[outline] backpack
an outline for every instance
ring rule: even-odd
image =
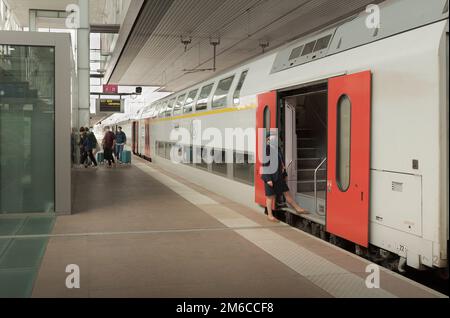
[[[92,146],[93,150],[94,149],[96,148],[98,143],[94,133],[92,132],[91,132],[88,137],[90,139]]]

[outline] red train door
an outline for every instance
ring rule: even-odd
[[[264,207],[266,203],[264,185],[260,172],[262,155],[261,154],[265,151],[266,139],[262,129],[266,129],[277,128],[277,94],[275,90],[270,92],[258,95],[258,105],[256,113],[256,143],[255,177],[255,202]]]
[[[359,73],[329,79],[328,113],[328,154],[327,201],[327,231],[338,236],[363,246],[368,247],[369,235],[370,151],[371,97],[371,71],[367,71]]]
[[[146,119],[145,122],[145,152],[144,156],[148,158],[146,159],[150,159],[151,158],[150,149],[150,123],[149,119]]]

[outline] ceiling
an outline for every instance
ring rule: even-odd
[[[28,27],[29,23],[29,9],[54,10],[66,10],[67,5],[77,3],[77,0],[6,0],[18,20],[19,24],[23,27]],[[102,23],[98,21],[104,21],[105,17],[103,12],[107,2],[112,0],[90,0],[90,19],[91,23]],[[65,23],[64,19],[51,19],[39,18],[37,22],[39,27],[52,28],[65,28]]]
[[[177,91],[195,84],[263,53],[260,43],[265,42],[270,46],[265,50],[272,50],[296,38],[314,31],[363,10],[367,4],[381,2],[381,0],[131,0],[123,0],[131,4],[121,30],[113,57],[108,65],[104,82],[132,86],[157,86],[166,91]],[[77,3],[77,0],[7,0],[11,8],[22,26],[28,26],[29,9],[64,10],[68,4]],[[102,23],[107,18],[104,13],[117,0],[90,0],[90,20],[92,24]],[[220,40],[217,50],[216,73],[210,70],[190,72],[185,70],[210,69],[213,65],[213,48],[210,43],[211,38]],[[64,20],[38,19],[39,25],[55,28],[63,27]],[[181,41],[181,37],[192,40],[186,47]]]
[[[152,0],[144,3],[127,43],[115,68],[110,70],[109,82],[123,85],[162,86],[165,90],[174,91],[180,90],[206,79],[215,73],[211,71],[188,73],[186,69],[207,69],[213,66],[213,49],[210,43],[210,38],[220,38],[220,44],[217,48],[217,73],[243,62],[262,53],[261,40],[269,43],[267,50],[275,48],[300,36],[314,31],[364,9],[367,4],[381,1],[367,0]],[[181,41],[181,36],[192,39],[186,50]]]

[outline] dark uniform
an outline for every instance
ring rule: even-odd
[[[272,151],[277,152],[278,162],[278,167],[276,172],[272,173],[265,173],[261,176],[265,183],[265,195],[269,197],[276,196],[280,196],[284,193],[289,191],[289,187],[285,181],[287,175],[285,171],[285,164],[282,152],[280,148],[277,149],[270,145],[266,145],[266,156],[269,157]],[[270,165],[270,159],[268,162],[263,164],[263,169],[267,169]],[[273,186],[272,187],[266,183],[272,180]]]

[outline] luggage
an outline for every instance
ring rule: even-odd
[[[105,159],[104,158],[104,152],[98,152],[97,155],[97,160],[98,164],[103,164]]]
[[[122,153],[122,158],[121,162],[127,164],[131,164],[131,152],[126,150],[125,149]]]

